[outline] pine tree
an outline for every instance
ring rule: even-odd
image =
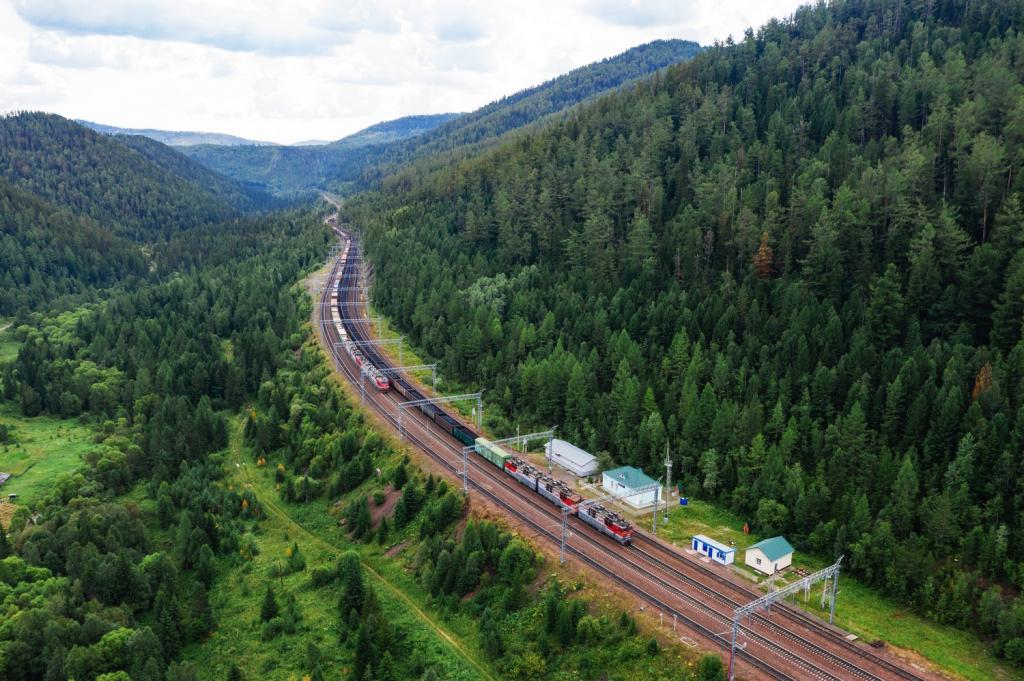
[[[904,306],[898,270],[895,265],[890,263],[881,277],[878,278],[872,286],[870,300],[866,314],[866,320],[873,340],[878,348],[888,348],[902,337],[903,315]]]
[[[405,464],[400,464],[394,471],[392,484],[394,489],[401,491],[408,479]]]
[[[362,567],[358,554],[353,551],[348,551],[342,557],[339,572],[342,588],[342,593],[339,603],[339,611],[346,619],[352,611],[358,613],[362,611],[367,595],[362,572]]]
[[[272,584],[268,583],[261,606],[260,617],[262,622],[267,622],[278,615],[278,606]]]
[[[553,634],[556,630],[561,602],[560,594],[556,582],[552,582],[548,589],[544,604],[545,624],[545,628],[548,634]]]

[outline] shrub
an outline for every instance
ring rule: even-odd
[[[315,567],[311,572],[311,585],[315,588],[320,588],[328,585],[333,582],[336,577],[335,571],[331,569],[323,567]]]

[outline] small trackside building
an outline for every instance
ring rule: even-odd
[[[622,501],[637,509],[643,508],[653,505],[656,498],[660,501],[665,498],[659,491],[658,482],[648,476],[640,469],[630,466],[622,466],[602,473],[602,486],[608,493],[620,497]]]
[[[770,575],[791,565],[794,549],[783,536],[776,536],[756,543],[746,549],[745,564],[766,575]]]
[[[545,451],[551,461],[578,477],[584,477],[595,475],[598,471],[599,465],[596,457],[568,442],[560,439],[554,439],[545,445]]]
[[[698,553],[724,565],[729,565],[734,563],[735,555],[735,549],[703,535],[698,534],[693,536],[691,542],[692,549]]]

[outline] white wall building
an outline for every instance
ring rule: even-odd
[[[638,509],[653,505],[657,496],[659,503],[664,502],[664,495],[657,482],[648,476],[640,469],[630,466],[622,466],[602,473],[602,487],[610,494],[616,495],[631,506]]]
[[[722,543],[703,535],[698,534],[693,536],[691,542],[691,546],[693,550],[708,558],[724,565],[728,565],[734,563],[735,553],[735,549]]]
[[[783,536],[778,536],[763,540],[747,548],[745,556],[745,564],[764,574],[770,575],[791,565],[794,549]]]
[[[554,439],[545,445],[545,451],[550,460],[578,477],[584,477],[595,475],[598,471],[599,465],[596,457],[568,442],[560,439]]]

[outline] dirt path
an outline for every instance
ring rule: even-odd
[[[272,494],[265,490],[262,483],[251,474],[252,463],[246,460],[236,439],[231,445],[232,462],[236,464],[236,469],[244,479],[247,486],[253,491],[264,508],[284,524],[331,554],[341,555],[342,549],[318,536],[296,521],[272,499]],[[405,604],[408,609],[413,612],[439,637],[448,643],[462,658],[484,678],[495,681],[495,677],[481,665],[459,641],[412,601],[404,592],[364,561],[360,561],[364,570],[380,585]]]

